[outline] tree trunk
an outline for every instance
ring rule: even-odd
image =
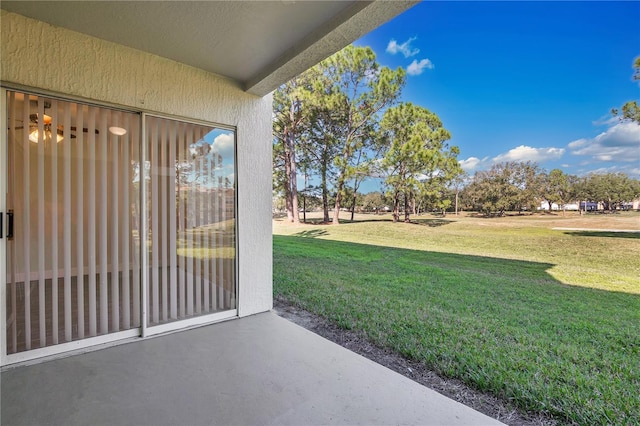
[[[291,206],[292,210],[291,218],[294,223],[300,223],[298,207],[297,180],[296,159],[295,150],[296,134],[297,132],[295,122],[295,102],[292,102],[290,109],[290,122],[293,123],[291,127],[285,129],[285,147],[286,151],[285,160],[289,163],[285,166],[288,171],[288,184],[290,191],[289,191],[291,200],[287,204]]]
[[[393,213],[393,222],[398,222],[399,220],[399,193],[395,192],[394,196]]]
[[[297,177],[296,168],[295,145],[295,130],[289,128],[285,130],[285,170],[286,176],[285,191],[287,214],[288,220],[295,223],[299,223],[298,199],[297,192]],[[292,107],[292,115],[293,113],[293,105]]]
[[[341,198],[342,185],[339,185],[336,189],[336,195],[335,199],[334,210],[332,220],[332,224],[335,225],[339,225],[339,215],[341,200],[342,196]]]
[[[339,225],[339,216],[340,208],[342,200],[342,192],[344,188],[345,180],[345,172],[343,169],[340,174],[337,180],[336,189],[336,193],[334,211],[332,221],[332,225]],[[348,155],[347,157],[345,153],[345,163],[348,159]]]
[[[354,180],[353,193],[353,201],[351,209],[351,220],[353,223],[354,219],[354,214],[356,206],[357,200],[357,192],[359,188],[359,184],[362,182],[359,182],[357,176]]]
[[[406,192],[404,195],[404,217],[405,215],[404,222],[406,223],[410,222],[410,218],[409,201],[409,196]]]
[[[354,192],[353,200],[351,208],[351,219],[350,219],[353,223],[354,219],[354,215],[356,203],[356,199],[357,197],[355,193]]]
[[[325,188],[322,193],[323,211],[323,222],[328,224],[329,220],[329,212],[328,199],[328,195]]]
[[[321,169],[321,189],[322,193],[323,213],[323,222],[328,223],[330,219],[329,218],[328,191],[327,188],[327,164],[323,161]]]
[[[456,188],[455,205],[455,215],[458,216],[458,202],[459,192],[459,188]]]
[[[293,206],[293,219],[294,223],[300,223],[300,213],[298,210],[298,183],[296,171],[296,154],[293,150],[291,153],[291,203]]]
[[[322,191],[322,211],[323,215],[322,220],[325,223],[329,223],[329,192],[327,189],[327,171],[329,167],[328,164],[327,152],[328,148],[325,142],[324,149],[321,159],[320,172],[320,187]]]
[[[292,202],[291,185],[291,165],[289,149],[289,145],[287,139],[287,130],[285,129],[284,157],[285,175],[284,189],[285,195],[285,207],[288,221],[293,223],[294,219],[293,214],[294,210]]]
[[[339,174],[336,185],[336,194],[334,212],[332,222],[335,225],[339,225],[339,216],[340,208],[342,200],[342,192],[344,188],[345,184],[346,176],[346,169],[349,163],[349,159],[351,154],[351,141],[348,137],[342,155],[343,164],[341,165],[341,169]]]

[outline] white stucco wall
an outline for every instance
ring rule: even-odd
[[[155,112],[228,125],[236,127],[237,153],[239,284],[239,315],[244,316],[272,309],[271,180],[271,95],[261,98],[245,93],[232,81],[210,73],[150,54],[60,28],[1,10],[0,21],[0,79],[3,83],[22,85],[34,89],[123,106],[146,112]]]

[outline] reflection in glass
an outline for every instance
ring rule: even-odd
[[[148,298],[148,321],[151,326],[177,320],[236,308],[235,269],[235,212],[234,131],[149,116],[145,122],[147,162],[145,166],[147,219]]]

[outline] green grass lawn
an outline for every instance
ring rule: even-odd
[[[345,328],[360,331],[376,344],[394,349],[408,358],[417,359],[444,376],[457,378],[478,389],[492,393],[527,411],[548,413],[564,423],[595,424],[640,424],[640,233],[626,234],[603,231],[563,231],[550,229],[559,226],[591,229],[640,228],[640,216],[574,217],[528,216],[492,219],[462,217],[436,218],[422,215],[416,224],[393,223],[374,216],[336,226],[323,225],[288,225],[280,221],[274,221],[274,293]]]

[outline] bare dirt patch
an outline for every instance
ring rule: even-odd
[[[421,362],[407,359],[388,349],[375,346],[359,333],[338,327],[326,319],[290,304],[284,299],[276,297],[274,301],[274,312],[283,317],[325,338],[411,379],[450,398],[509,425],[518,426],[530,425],[543,426],[557,425],[557,421],[545,415],[524,413],[512,406],[507,402],[488,394],[476,391],[458,380],[444,378],[424,366]]]

